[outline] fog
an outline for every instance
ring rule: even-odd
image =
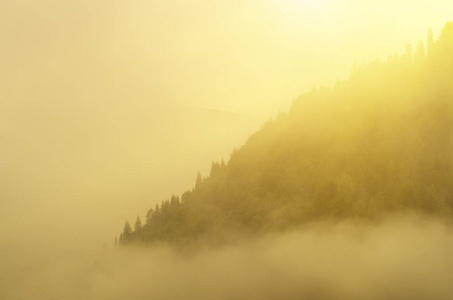
[[[250,131],[257,126],[256,120],[242,115],[218,111],[179,107],[154,106],[152,111],[144,113],[132,108],[129,113],[107,115],[100,113],[88,117],[79,111],[66,112],[63,116],[53,114],[45,109],[33,111],[13,118],[17,125],[2,137],[2,156],[0,160],[2,166],[0,239],[1,299],[16,299],[14,290],[18,288],[29,295],[40,295],[44,292],[61,296],[67,283],[81,279],[79,270],[87,267],[100,252],[104,243],[111,247],[126,218],[133,219],[139,214],[145,213],[151,206],[174,193],[180,193],[194,185],[197,170],[207,173],[213,159],[219,160],[228,157],[231,145],[240,145]],[[38,114],[40,120],[33,124],[27,122]],[[61,286],[58,291],[53,288],[56,284]],[[213,125],[206,128],[206,122]]]
[[[427,295],[452,295],[444,279],[451,260],[446,253],[451,250],[449,229],[438,222],[407,219],[403,222],[389,221],[361,232],[351,228],[352,224],[317,225],[311,230],[268,236],[218,249],[203,249],[183,256],[164,246],[151,249],[113,249],[113,243],[126,219],[133,220],[164,199],[194,187],[197,171],[207,176],[212,161],[224,160],[270,117],[288,109],[292,100],[315,85],[333,85],[338,76],[346,79],[355,59],[366,62],[404,48],[404,44],[424,36],[430,25],[436,33],[451,15],[452,1],[420,1],[408,8],[407,1],[382,1],[378,4],[364,1],[357,5],[351,1],[126,1],[38,1],[23,0],[0,2],[0,149],[0,299],[102,299],[155,297],[159,299],[214,298],[289,298],[304,293],[325,299],[340,295],[379,295],[391,298],[410,291],[415,285]]]
[[[252,239],[237,239],[234,243],[221,247],[201,247],[177,251],[164,245],[147,248],[121,247],[107,250],[88,263],[80,253],[68,253],[63,257],[57,256],[40,266],[26,265],[26,260],[37,254],[24,253],[24,262],[19,270],[13,263],[2,267],[1,299],[218,299],[451,299],[453,295],[450,279],[450,272],[453,266],[453,234],[451,226],[432,218],[407,214],[383,218],[379,221],[364,223],[360,221],[312,223],[299,230],[283,233],[269,234]]]

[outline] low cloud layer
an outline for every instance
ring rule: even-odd
[[[74,255],[65,259],[61,257],[38,267],[21,265],[22,270],[3,270],[2,281],[7,283],[2,288],[2,299],[209,299],[413,299],[453,299],[450,273],[453,269],[453,235],[450,227],[439,221],[412,216],[390,218],[379,224],[365,224],[358,222],[346,222],[334,224],[315,224],[296,231],[280,234],[272,234],[253,240],[245,240],[219,248],[205,248],[183,254],[167,247],[110,249],[94,262]],[[20,266],[9,263],[10,268]]]

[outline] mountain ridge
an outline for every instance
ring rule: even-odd
[[[313,220],[355,218],[373,219],[384,213],[412,211],[452,218],[453,204],[453,157],[449,151],[453,146],[453,88],[453,23],[447,23],[436,42],[428,33],[427,49],[420,40],[414,54],[410,45],[403,56],[392,55],[386,62],[377,61],[364,66],[355,66],[348,81],[337,82],[335,88],[320,88],[297,98],[288,113],[280,113],[276,118],[265,123],[260,130],[251,135],[241,148],[233,152],[228,163],[213,163],[210,175],[204,180],[199,173],[195,187],[179,196],[174,196],[149,210],[144,225],[137,219],[134,230],[126,223],[119,241],[122,245],[138,243],[163,242],[182,244],[199,239],[221,243],[237,233],[253,234],[270,230],[279,230],[300,225]]]

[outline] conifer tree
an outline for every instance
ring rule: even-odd
[[[137,219],[136,219],[134,231],[137,233],[139,233],[142,229],[142,223],[140,218],[137,214]]]
[[[172,195],[170,202],[170,206],[173,207],[177,206],[180,203],[179,196]]]
[[[128,240],[131,236],[132,234],[132,230],[130,225],[127,219],[124,226],[122,237],[123,235],[123,241],[124,241]]]
[[[200,172],[198,172],[195,186],[195,189],[198,189],[202,183],[202,177]]]
[[[158,204],[157,203],[155,209],[154,214],[157,216],[161,215],[160,214],[160,209]]]
[[[210,176],[215,176],[218,172],[220,168],[220,164],[213,161],[211,167]]]
[[[189,198],[190,192],[191,191],[188,191],[184,192],[181,196],[181,203],[187,203],[187,199]]]
[[[154,212],[153,208],[150,208],[147,213],[146,216],[146,220],[147,222],[153,218]]]

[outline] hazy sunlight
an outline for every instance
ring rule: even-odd
[[[151,0],[42,0],[0,1],[0,223],[0,299],[64,299],[208,300],[303,299],[311,300],[374,299],[453,300],[453,225],[453,0]]]

